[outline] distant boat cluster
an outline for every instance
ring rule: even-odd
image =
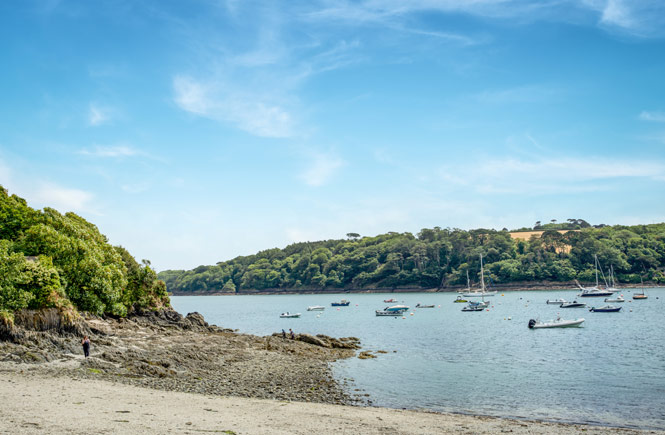
[[[607,280],[603,274],[596,254],[594,256],[595,273],[596,283],[594,287],[583,287],[576,281],[577,287],[583,291],[576,296],[582,297],[598,297],[609,296],[603,300],[608,304],[597,307],[590,307],[589,311],[599,313],[612,313],[621,311],[623,307],[610,304],[611,303],[624,303],[625,301],[623,294],[613,297],[614,293],[619,292],[614,274],[613,267],[610,265],[609,274]],[[576,327],[581,325],[586,320],[583,318],[572,320],[566,320],[559,317],[555,320],[544,322],[533,319],[529,320],[528,327],[532,329],[544,328],[567,327]],[[584,308],[587,304],[574,300],[569,302],[562,298],[552,300],[547,299],[546,303],[552,305],[557,305],[561,308]],[[635,292],[633,295],[633,300],[648,299],[643,287],[640,293]],[[605,286],[601,287],[599,283],[599,271],[605,282]]]
[[[605,297],[604,302],[607,304],[596,307],[589,307],[589,312],[602,313],[620,312],[623,308],[612,304],[625,302],[623,294],[613,295],[619,291],[612,266],[609,270],[609,278],[606,278],[600,269],[600,265],[596,256],[594,256],[596,277],[596,285],[592,287],[583,287],[576,281],[577,286],[582,292],[576,295],[581,298],[596,297]],[[496,295],[497,291],[487,290],[485,283],[483,256],[480,254],[480,288],[472,290],[467,270],[467,289],[461,292],[453,302],[466,304],[461,311],[466,312],[476,312],[489,311],[490,303],[484,299]],[[558,316],[554,320],[546,321],[541,321],[537,319],[530,319],[527,326],[531,329],[578,327],[585,323],[585,318],[565,319]],[[411,308],[393,297],[382,301],[388,305],[383,308],[375,310],[375,316],[382,317],[403,317]],[[576,299],[569,301],[562,298],[545,301],[549,305],[555,305],[561,308],[586,308],[587,304]],[[343,299],[331,303],[331,307],[347,307],[351,304],[349,300]],[[633,300],[647,299],[647,295],[642,287],[641,292],[633,292]],[[284,318],[301,318],[301,313],[284,312],[279,317]],[[307,306],[307,311],[321,312],[325,310],[325,306],[319,305]],[[435,308],[435,304],[426,304],[416,303],[415,309]],[[599,285],[599,272],[605,282],[605,286]],[[480,298],[481,300],[471,300],[471,298]]]

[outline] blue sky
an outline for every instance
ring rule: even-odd
[[[593,223],[624,224],[663,222],[665,208],[665,5],[662,1],[576,0],[523,1],[511,0],[221,1],[70,1],[42,0],[0,2],[0,184],[38,208],[51,206],[63,212],[73,211],[96,223],[113,244],[126,246],[138,259],[149,258],[157,269],[196,267],[299,241],[343,238],[348,231],[370,236],[391,231],[416,233],[424,227],[494,228],[531,226],[537,220],[581,218]]]

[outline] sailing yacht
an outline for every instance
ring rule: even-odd
[[[463,294],[463,296],[468,297],[487,297],[492,296],[497,294],[497,291],[492,291],[488,292],[485,287],[484,278],[483,258],[481,253],[480,257],[481,271],[481,289],[477,290],[469,291]]]
[[[591,297],[610,296],[615,292],[608,288],[602,289],[599,287],[598,276],[599,262],[597,257],[594,253],[595,279],[597,284],[593,287],[582,287],[577,280],[575,280],[576,284],[583,291],[577,296],[584,297]]]

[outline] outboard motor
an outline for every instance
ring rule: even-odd
[[[530,319],[528,323],[528,325],[529,329],[533,329],[534,325],[535,327],[536,321],[534,319]]]

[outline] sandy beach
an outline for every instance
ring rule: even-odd
[[[505,433],[528,434],[566,434],[570,433],[607,434],[664,433],[652,431],[647,432],[625,429],[550,423],[376,408],[231,397],[224,397],[151,389],[99,380],[48,376],[18,365],[3,363],[0,367],[0,395],[3,399],[0,409],[0,433],[7,434],[80,434],[103,433],[115,434],[138,433],[158,434],[167,433],[197,434],[202,433],[251,434],[337,434],[341,433],[378,434],[484,434]]]

